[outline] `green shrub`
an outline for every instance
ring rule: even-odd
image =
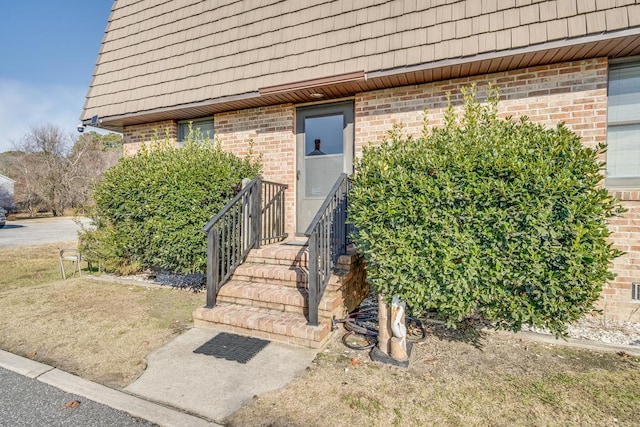
[[[551,130],[526,120],[498,119],[497,114],[498,92],[490,88],[488,104],[479,104],[474,89],[464,91],[464,110],[458,118],[450,101],[442,128],[429,130],[425,127],[422,138],[404,137],[400,128],[394,128],[380,146],[367,147],[357,165],[352,191],[349,218],[356,227],[355,244],[366,260],[368,280],[378,292],[388,296],[399,295],[415,310],[436,310],[453,325],[469,316],[481,316],[495,323],[497,327],[517,331],[524,325],[549,328],[555,334],[563,334],[568,324],[592,309],[604,283],[613,277],[608,268],[613,258],[620,254],[607,243],[608,230],[605,220],[622,210],[600,185],[602,164],[597,159],[605,148],[590,149],[581,144],[580,139],[562,124]]]
[[[167,139],[155,141],[150,148],[144,148],[133,156],[121,159],[118,164],[106,172],[103,181],[96,186],[93,195],[96,207],[94,218],[95,229],[85,229],[81,235],[81,247],[86,256],[100,262],[106,269],[124,274],[143,268],[153,267],[181,273],[204,272],[206,268],[206,236],[201,230],[211,217],[215,215],[238,190],[243,178],[252,178],[260,174],[260,159],[254,160],[250,156],[242,159],[224,151],[218,146],[191,131],[182,148],[175,148]]]

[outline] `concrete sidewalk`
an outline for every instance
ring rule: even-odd
[[[219,426],[224,420],[257,395],[283,387],[304,371],[316,356],[317,351],[270,342],[246,363],[223,359],[207,354],[193,353],[216,336],[220,332],[192,328],[150,355],[147,369],[139,379],[121,391],[88,381],[50,366],[11,354],[0,350],[0,367],[40,381],[66,391],[125,412],[135,417],[142,418],[162,426]]]

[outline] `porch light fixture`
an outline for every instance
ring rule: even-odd
[[[317,92],[313,92],[309,94],[310,96],[311,97],[315,99],[319,99],[324,97],[324,94],[322,93]]]

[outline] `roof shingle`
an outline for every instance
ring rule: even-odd
[[[418,65],[427,62],[460,58],[606,32],[619,31],[640,24],[640,6],[637,1],[578,0],[530,1],[501,0],[266,0],[115,0],[87,98],[82,118],[114,116],[255,92],[261,88],[356,71],[373,72]]]

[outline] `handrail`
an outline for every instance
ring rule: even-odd
[[[203,227],[202,231],[206,233],[229,211],[243,196],[254,184],[260,181],[260,178],[254,178],[239,191],[222,209]]]
[[[349,242],[350,229],[346,222],[348,199],[348,195],[351,185],[351,180],[344,172],[338,178],[305,233],[309,240],[308,246],[309,250],[309,315],[308,324],[313,325],[318,325],[318,314],[320,302],[332,273],[340,255],[346,253],[346,248]]]
[[[261,211],[262,215],[261,228],[261,232],[259,242],[261,244],[271,244],[283,240],[288,236],[285,232],[285,193],[288,186],[284,184],[277,183],[269,181],[262,181],[262,207]]]
[[[282,240],[288,236],[284,231],[284,200],[286,185],[266,181],[256,178],[246,183],[242,188],[203,228],[203,232],[207,233],[207,288],[206,307],[211,308],[215,306],[218,293],[220,289],[232,275],[235,270],[245,259],[249,251],[253,248],[259,248],[262,242],[267,243]]]

